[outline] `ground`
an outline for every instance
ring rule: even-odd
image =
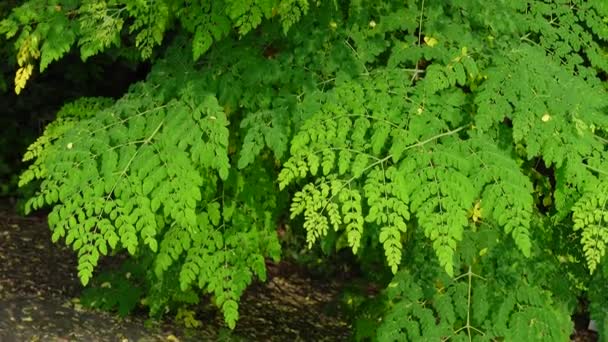
[[[123,320],[109,313],[85,309],[79,304],[77,299],[82,288],[76,276],[75,255],[60,244],[51,244],[50,233],[45,216],[21,217],[0,203],[0,342],[25,341],[55,341],[59,342],[78,341],[118,341],[122,342],[139,341],[348,341],[350,328],[338,308],[338,298],[345,281],[341,278],[331,281],[311,278],[300,268],[288,263],[269,264],[269,280],[265,283],[255,283],[248,289],[240,304],[240,319],[236,329],[232,332],[223,325],[220,315],[203,308],[202,327],[195,329],[187,329],[168,321],[149,326],[144,324],[147,317],[142,314],[133,315]],[[571,341],[596,341],[598,336],[586,330],[588,319],[577,323],[577,330]]]
[[[240,304],[240,318],[236,330],[232,332],[225,328],[219,315],[203,318],[203,326],[194,330],[184,328],[170,322],[145,326],[146,315],[137,315],[122,319],[108,313],[84,309],[76,299],[82,289],[76,275],[75,258],[74,253],[58,244],[51,244],[50,233],[44,216],[24,218],[17,215],[5,206],[0,211],[0,342],[19,341],[182,341],[228,340],[259,341],[339,341],[348,339],[349,327],[336,308],[341,284],[312,279],[296,268],[280,264],[269,268],[269,281],[265,283],[256,283],[248,289]]]

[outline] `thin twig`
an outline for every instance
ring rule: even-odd
[[[419,30],[418,35],[418,47],[420,47],[422,38],[421,39],[422,31],[423,16],[424,10],[425,0],[422,0],[421,4],[421,8],[419,21],[419,25],[418,30]],[[414,84],[413,83],[417,76],[419,72],[419,61],[420,60],[416,61],[414,72],[410,83]]]

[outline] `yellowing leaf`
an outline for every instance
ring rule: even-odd
[[[428,46],[433,47],[436,45],[437,45],[438,41],[437,39],[432,37],[426,36],[425,38],[424,36],[424,41]]]
[[[472,209],[471,209],[469,217],[471,218],[474,223],[476,223],[480,221],[482,217],[482,209],[480,206],[480,201],[477,201]]]
[[[166,339],[167,341],[172,342],[179,342],[180,340],[175,336],[171,334],[166,337]]]
[[[38,46],[38,38],[34,35],[29,35],[24,41],[20,47],[17,56],[18,65],[22,67],[27,64],[31,64],[28,62],[32,59],[36,59],[40,57],[40,52]]]
[[[15,93],[19,95],[21,91],[25,86],[32,73],[33,69],[33,64],[29,64],[25,66],[18,69],[16,73],[15,80]]]

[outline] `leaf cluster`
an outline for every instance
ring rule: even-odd
[[[191,51],[195,60],[200,58],[213,44],[234,33],[242,36],[257,28],[264,20],[278,16],[285,32],[307,12],[310,6],[308,0],[289,1],[267,0],[242,1],[238,0],[225,0],[208,3],[190,0],[164,0],[148,2],[135,0],[83,1],[47,1],[31,0],[20,5],[12,4],[9,14],[3,7],[0,13],[0,35],[14,43],[18,68],[15,75],[15,92],[19,94],[38,66],[41,73],[53,62],[63,57],[73,49],[77,50],[83,61],[100,53],[113,50],[131,59],[148,59],[154,56],[154,49],[162,44],[164,37],[174,30],[184,30],[192,39]]]
[[[49,204],[53,208],[49,218],[54,241],[62,239],[79,254],[79,276],[86,285],[101,256],[124,249],[135,258],[152,257],[146,292],[151,313],[158,314],[175,302],[196,303],[200,293],[210,294],[231,328],[238,318],[238,299],[254,277],[265,279],[265,257],[280,257],[275,225],[285,206],[283,196],[293,194],[289,207],[292,219],[301,217],[308,248],[320,241],[335,241],[335,249],[347,247],[364,263],[380,254],[393,278],[370,317],[383,319],[373,337],[379,340],[455,339],[564,340],[572,330],[568,320],[577,297],[586,289],[603,304],[599,281],[604,275],[607,212],[606,117],[605,61],[607,8],[602,1],[518,1],[483,3],[476,1],[421,2],[417,1],[349,2],[311,6],[305,1],[225,1],[208,2],[98,3],[108,11],[83,12],[77,6],[72,9],[81,22],[110,11],[128,27],[139,53],[146,59],[177,21],[181,26],[148,77],[115,102],[89,98],[66,107],[26,156],[34,162],[22,177],[22,184],[39,178],[41,191],[29,201],[33,210]],[[35,60],[52,62],[88,33],[63,34],[73,23],[60,7],[35,13],[36,1],[29,1],[0,24],[0,31],[17,38],[21,86]],[[80,56],[102,52],[116,36],[94,20],[88,26],[95,35]],[[40,19],[42,13],[61,21],[47,31],[23,25]],[[61,37],[57,45],[48,42],[51,32]],[[592,304],[594,317],[604,318]]]

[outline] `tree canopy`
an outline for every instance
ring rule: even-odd
[[[18,95],[31,84],[33,75],[74,54],[86,62],[100,54],[117,61],[152,64],[149,74],[118,98],[90,96],[66,103],[23,157],[30,165],[21,175],[20,186],[33,182],[38,190],[27,202],[28,210],[50,206],[49,222],[55,242],[62,240],[78,254],[80,280],[88,285],[101,256],[127,250],[146,285],[142,295],[152,315],[159,315],[180,305],[197,303],[200,295],[210,295],[232,329],[238,320],[238,300],[253,278],[266,279],[265,258],[279,259],[282,252],[275,226],[286,213],[304,232],[309,249],[320,242],[325,252],[350,249],[360,264],[382,261],[385,292],[357,308],[355,337],[383,340],[449,339],[503,340],[566,340],[573,329],[569,319],[581,295],[591,299],[592,314],[605,335],[606,264],[608,180],[607,139],[608,6],[604,0],[425,1],[189,0],[28,1],[0,6],[0,33],[5,38],[0,53],[10,57],[11,87]]]

